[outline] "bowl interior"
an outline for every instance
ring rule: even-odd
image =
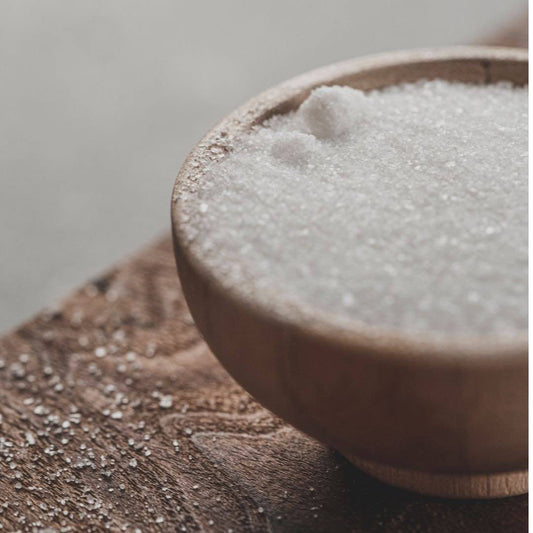
[[[187,197],[195,191],[197,181],[201,180],[207,166],[225,156],[231,149],[231,143],[234,138],[274,115],[281,114],[297,109],[315,87],[322,85],[345,85],[363,90],[372,90],[399,83],[416,81],[422,79],[437,79],[486,84],[505,80],[519,86],[527,84],[528,74],[527,52],[522,50],[481,47],[456,47],[458,48],[401,52],[354,60],[329,66],[297,77],[269,90],[248,102],[217,125],[193,150],[179,173],[174,192],[174,203],[172,208],[174,236],[180,251],[208,283],[228,292],[228,296],[248,307],[252,312],[294,325],[320,336],[328,335],[338,342],[351,343],[355,337],[358,343],[364,338],[374,345],[397,351],[399,345],[414,350],[431,351],[440,354],[466,350],[488,357],[500,357],[502,351],[523,354],[526,344],[526,332],[511,340],[496,338],[455,338],[435,340],[430,334],[408,334],[362,323],[358,321],[323,311],[318,308],[286,306],[282,315],[268,305],[268,298],[250,297],[250,293],[245,289],[223,287],[223,279],[203,263],[198,252],[198,243],[189,233],[187,210]]]

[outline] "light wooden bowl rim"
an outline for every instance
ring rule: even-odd
[[[225,285],[217,274],[210,269],[188,241],[186,224],[181,223],[179,215],[183,200],[180,193],[184,184],[201,178],[205,170],[204,161],[210,147],[217,146],[227,150],[221,140],[225,133],[239,135],[273,115],[295,109],[312,88],[322,85],[332,85],[349,76],[367,71],[438,62],[478,62],[485,68],[492,63],[509,63],[528,64],[527,50],[514,48],[462,46],[389,52],[350,60],[334,64],[297,76],[270,89],[247,102],[221,121],[194,147],[181,168],[175,183],[171,211],[173,235],[178,261],[185,260],[199,278],[226,297],[262,320],[270,321],[282,326],[295,329],[308,336],[313,336],[331,344],[350,348],[371,350],[377,357],[409,359],[409,364],[426,366],[456,364],[460,361],[462,366],[496,366],[506,368],[527,365],[527,332],[520,333],[512,340],[495,337],[445,338],[420,334],[409,334],[340,317],[315,308],[313,314],[303,313],[295,307],[282,314],[249,297],[243,292]]]

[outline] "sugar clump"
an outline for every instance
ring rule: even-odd
[[[301,106],[299,112],[310,133],[320,139],[334,139],[350,133],[357,133],[353,128],[364,118],[366,109],[365,94],[361,91],[346,87],[335,86],[333,87],[318,87]]]
[[[308,164],[314,151],[319,149],[318,144],[314,136],[300,132],[280,132],[277,138],[272,142],[271,149],[271,153],[274,158],[278,160],[280,164],[295,165],[303,165]]]
[[[527,329],[527,88],[514,88],[510,84],[472,85],[434,80],[401,85],[366,93],[345,87],[320,87],[293,113],[275,117],[232,142],[231,152],[218,162],[213,162],[187,195],[181,209],[195,252],[205,261],[225,285],[273,306],[282,314],[288,304],[309,312],[319,309],[348,320],[358,320],[374,326],[443,336],[508,335]]]

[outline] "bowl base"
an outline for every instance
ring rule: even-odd
[[[492,474],[463,475],[431,473],[393,467],[353,456],[346,456],[348,460],[358,468],[369,475],[383,482],[393,486],[427,495],[449,498],[474,499],[487,499],[507,497],[527,493],[528,489],[528,471],[503,472]]]

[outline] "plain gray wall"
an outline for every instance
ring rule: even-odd
[[[391,49],[475,42],[525,9],[524,0],[365,0],[293,1],[289,0],[135,1],[130,0],[48,1],[4,0],[0,2],[0,329],[8,328],[161,233],[168,231],[171,187],[180,164],[197,139],[222,116],[254,94],[290,76],[341,59]]]

